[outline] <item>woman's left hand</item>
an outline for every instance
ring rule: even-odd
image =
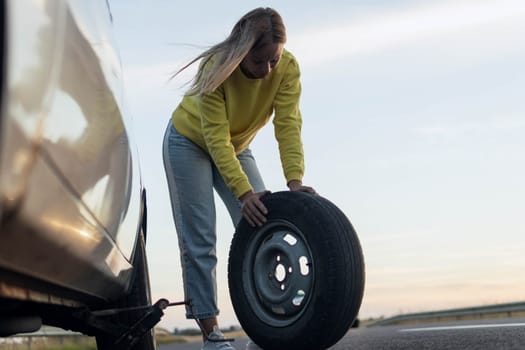
[[[318,194],[317,193],[312,187],[308,186],[304,186],[301,181],[297,180],[291,180],[288,184],[290,191],[300,191],[314,194]]]

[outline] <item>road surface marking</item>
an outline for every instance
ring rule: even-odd
[[[465,329],[469,329],[490,328],[513,327],[525,327],[525,323],[507,323],[505,324],[491,324],[469,325],[446,326],[436,327],[429,327],[417,328],[403,329],[399,332],[408,332],[431,331],[452,330]]]

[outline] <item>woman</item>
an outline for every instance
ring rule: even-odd
[[[204,343],[203,349],[233,349],[218,330],[215,268],[217,261],[215,250],[216,244],[214,188],[224,202],[235,226],[243,216],[253,227],[265,224],[267,211],[260,198],[267,192],[249,147],[258,130],[266,124],[272,116],[284,173],[289,190],[315,193],[314,189],[302,184],[304,168],[299,101],[301,90],[299,66],[292,54],[283,48],[286,41],[285,29],[281,16],[272,8],[257,8],[244,15],[235,25],[230,35],[222,42],[205,51],[180,70],[177,74],[198,60],[202,60],[189,90],[173,113],[164,137],[163,154],[172,207],[181,253],[185,297],[192,300],[192,308],[187,308],[186,317],[197,319],[203,331]]]

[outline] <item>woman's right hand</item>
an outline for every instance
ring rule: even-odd
[[[254,193],[253,191],[249,191],[242,195],[239,199],[241,203],[241,209],[243,216],[248,222],[252,227],[258,226],[262,226],[266,221],[266,216],[269,212],[260,199],[263,196],[272,192],[266,191]]]

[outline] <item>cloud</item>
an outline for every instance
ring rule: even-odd
[[[129,64],[124,66],[124,80],[128,83],[132,83],[143,88],[147,88],[153,86],[160,86],[168,84],[170,78],[182,64],[181,62],[154,62],[146,64]],[[177,81],[191,78],[195,72],[189,72],[193,69],[190,68],[175,79],[177,79]]]
[[[525,27],[525,4],[522,0],[460,1],[453,0],[428,3],[416,7],[392,10],[352,19],[346,19],[340,23],[332,24],[296,35],[290,35],[289,47],[302,59],[302,63],[314,65],[337,59],[375,53],[408,45],[419,44],[424,45],[431,41],[437,41],[452,36],[456,41],[460,35],[468,35],[462,39],[470,44],[479,44],[478,48],[491,52],[495,51],[493,45],[502,45],[509,47],[522,42],[523,31]],[[508,29],[513,26],[520,30]]]
[[[503,117],[501,116],[496,118],[485,120],[468,121],[460,122],[456,121],[449,124],[430,125],[430,126],[417,127],[413,129],[413,133],[425,136],[444,136],[448,137],[453,136],[463,136],[467,134],[480,134],[498,132],[513,132],[519,129],[525,128],[525,121],[522,116],[511,116]]]

